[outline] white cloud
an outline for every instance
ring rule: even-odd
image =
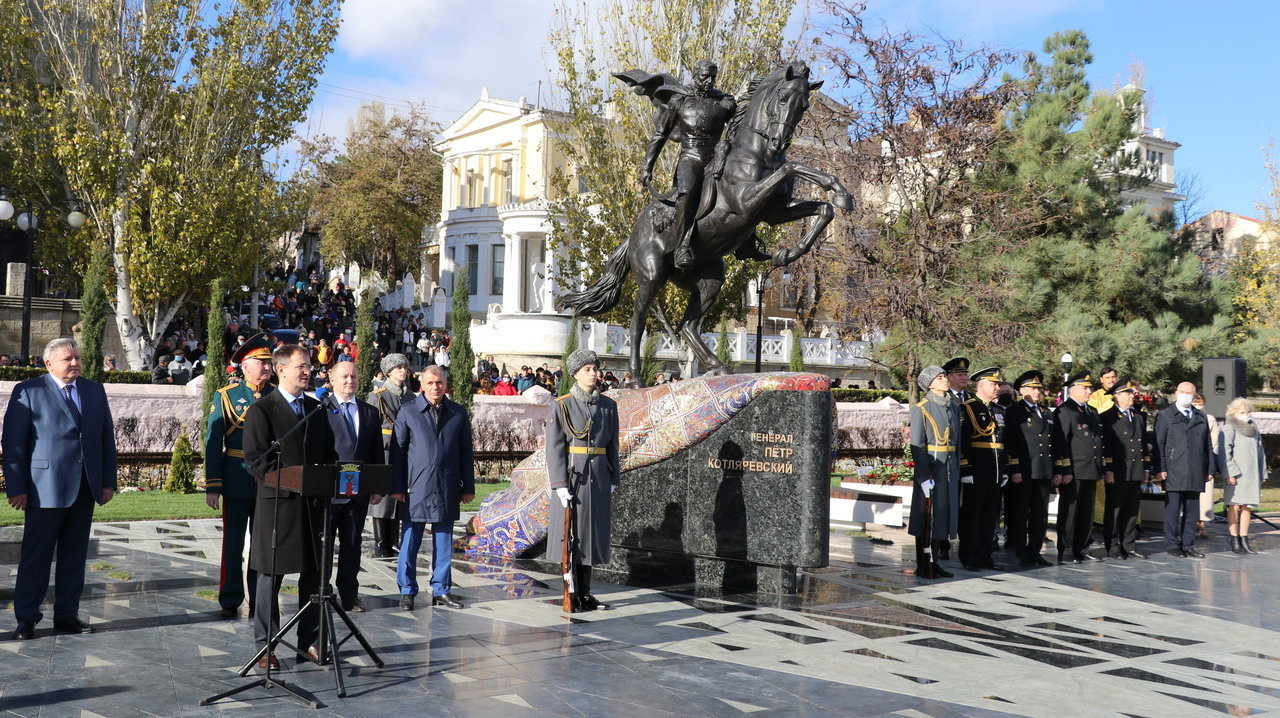
[[[347,0],[341,11],[342,25],[337,41],[338,48],[354,59],[397,60],[409,58],[422,49],[424,42],[448,14],[446,3],[441,0]]]

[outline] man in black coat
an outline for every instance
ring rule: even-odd
[[[992,558],[993,538],[999,515],[1001,485],[1007,476],[1000,427],[991,409],[1000,382],[1000,368],[991,367],[975,373],[969,379],[976,384],[975,396],[960,405],[961,427],[960,455],[961,497],[959,519],[959,558],[966,569],[972,571],[984,569],[1000,570]]]
[[[1012,546],[1021,566],[1053,565],[1041,555],[1047,531],[1048,504],[1052,490],[1061,483],[1061,473],[1055,466],[1053,454],[1056,424],[1050,411],[1040,405],[1043,398],[1043,374],[1035,369],[1018,376],[1013,385],[1022,398],[1006,409],[1003,440],[1010,477],[1008,497],[1006,546]]]
[[[329,374],[337,411],[327,411],[330,427],[335,437],[339,461],[366,464],[385,464],[381,428],[381,420],[378,410],[355,396],[359,382],[357,365],[353,362],[338,362]],[[362,535],[370,500],[369,495],[358,495],[350,498],[334,497],[331,507],[331,534],[336,534],[337,558],[336,587],[344,611],[364,612],[365,608],[358,594],[358,576],[360,569]],[[375,505],[383,497],[373,497]]]
[[[1183,382],[1176,387],[1175,402],[1157,414],[1155,430],[1159,471],[1157,478],[1165,483],[1166,505],[1164,521],[1164,535],[1170,547],[1168,553],[1173,556],[1191,558],[1203,558],[1204,554],[1194,548],[1195,526],[1199,512],[1200,495],[1211,472],[1212,453],[1208,422],[1204,414],[1191,405],[1197,390],[1193,383]]]
[[[1105,446],[1103,428],[1099,415],[1087,402],[1093,390],[1093,380],[1086,371],[1067,378],[1068,400],[1055,410],[1054,418],[1056,426],[1055,462],[1062,476],[1058,513],[1058,558],[1061,563],[1068,554],[1075,563],[1100,560],[1086,552],[1090,539],[1097,484],[1100,479],[1109,483],[1114,480]]]
[[[1146,416],[1133,406],[1137,387],[1131,377],[1126,376],[1117,380],[1108,391],[1114,404],[1100,415],[1105,429],[1105,438],[1115,478],[1106,488],[1103,539],[1108,555],[1123,559],[1133,557],[1146,558],[1136,547],[1137,523],[1141,498],[1141,487],[1150,470],[1149,441]]]
[[[326,501],[315,497],[306,497],[261,483],[264,475],[276,468],[277,460],[273,456],[252,470],[260,485],[256,494],[255,521],[252,532],[249,566],[260,574],[255,589],[254,638],[260,644],[266,644],[278,629],[278,593],[284,574],[299,573],[298,594],[300,608],[318,590],[320,576],[319,541]],[[277,389],[253,404],[246,413],[244,438],[245,462],[252,465],[277,440],[310,414],[309,425],[288,437],[279,449],[279,467],[334,463],[338,460],[333,433],[327,419],[320,414],[310,415],[319,403],[304,393],[309,384],[311,367],[308,351],[296,345],[285,344],[273,351],[272,360],[279,383]],[[319,653],[315,644],[319,634],[319,610],[308,610],[297,625],[297,646],[318,662]],[[259,667],[275,669],[279,665],[274,654],[269,652],[259,662]]]

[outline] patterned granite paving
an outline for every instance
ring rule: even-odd
[[[950,715],[1117,716],[1249,715],[1280,711],[1280,640],[1275,582],[1280,535],[1262,534],[1256,542],[1270,554],[1243,558],[1220,550],[1201,563],[1167,557],[1009,572],[958,573],[951,581],[921,582],[909,570],[907,536],[897,531],[876,531],[893,546],[833,532],[831,566],[805,575],[800,596],[723,595],[686,586],[657,590],[600,585],[616,610],[567,618],[558,611],[559,583],[529,562],[456,562],[455,579],[470,608],[464,611],[422,608],[410,614],[395,607],[394,564],[367,558],[361,580],[368,612],[355,618],[388,665],[376,670],[350,641],[343,649],[349,696],[338,699],[330,672],[286,659],[285,680],[313,693],[324,705],[321,715],[720,715]],[[44,623],[35,642],[0,641],[0,711],[26,716],[77,716],[314,714],[298,701],[256,689],[203,709],[198,700],[244,681],[234,673],[253,651],[248,620],[217,620],[214,603],[195,594],[216,586],[219,528],[215,520],[96,525],[90,560],[113,568],[90,572],[83,613],[100,631],[92,636],[53,637]],[[18,529],[0,529],[0,587],[11,588]]]

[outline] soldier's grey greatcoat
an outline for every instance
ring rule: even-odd
[[[620,481],[620,462],[618,452],[618,416],[616,402],[601,394],[592,405],[575,396],[575,392],[560,397],[551,407],[546,426],[546,457],[550,490],[567,487],[575,497],[575,530],[578,537],[576,559],[578,565],[592,566],[608,562],[610,554],[611,491]],[[554,493],[551,498],[551,507],[547,556],[548,560],[559,561],[564,551],[564,509]]]
[[[392,433],[398,412],[406,397],[405,388],[388,380],[383,386],[369,394],[366,401],[378,409],[381,418],[383,450],[389,452]],[[368,517],[378,519],[392,519],[397,517],[397,501],[388,496],[383,498],[378,504],[369,506]]]
[[[915,468],[914,487],[909,525],[909,535],[921,536],[925,534],[924,516],[925,498],[920,483],[932,479],[935,483],[933,490],[933,539],[938,541],[956,538],[958,531],[959,490],[959,455],[957,450],[961,422],[958,408],[949,395],[940,396],[929,391],[925,398],[910,408],[910,447]]]

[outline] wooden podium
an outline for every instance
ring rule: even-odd
[[[385,495],[391,493],[391,466],[384,464],[361,464],[353,462],[344,462],[337,464],[322,464],[286,467],[277,472],[267,472],[263,481],[265,485],[304,496],[325,497],[348,497],[375,494]]]

